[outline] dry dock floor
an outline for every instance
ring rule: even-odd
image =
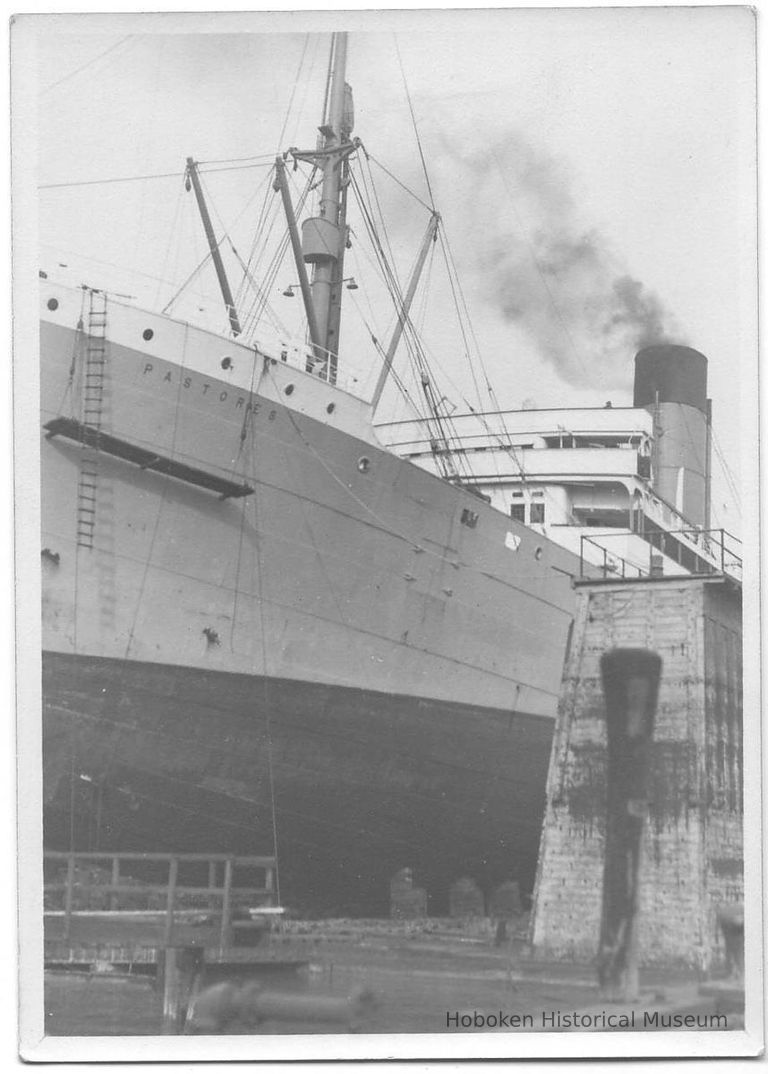
[[[287,923],[282,934],[270,937],[246,957],[301,961],[303,967],[282,973],[273,965],[268,969],[244,962],[241,979],[261,978],[266,991],[308,996],[348,996],[365,988],[373,992],[374,1002],[355,1022],[354,1031],[366,1033],[437,1033],[458,1031],[447,1016],[477,1014],[491,1023],[490,1031],[551,1031],[558,1026],[543,1020],[544,1014],[625,1010],[599,1002],[594,968],[586,965],[535,963],[523,956],[527,921],[511,922],[506,943],[497,946],[489,922],[464,923],[431,920],[415,923],[355,920]],[[126,1035],[156,1035],[162,1032],[162,1007],[152,978],[111,972],[103,965],[88,972],[45,972],[46,1033],[53,1036]],[[699,980],[693,973],[653,971],[641,975],[642,1002],[635,1010],[711,1012],[718,1009],[718,1002],[699,995]],[[227,1032],[258,1034],[334,1033],[351,1031],[348,1025],[323,1025],[316,1022],[278,1021],[231,1025]],[[738,1011],[728,1014],[726,1028],[741,1028]],[[512,1024],[493,1025],[488,1016],[506,1015]],[[473,1025],[459,1032],[488,1032],[488,1025]],[[530,1015],[533,1025],[520,1017],[515,1026],[513,1016]]]

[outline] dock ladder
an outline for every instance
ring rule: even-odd
[[[96,517],[99,441],[102,428],[107,347],[106,338],[107,310],[107,296],[105,292],[94,289],[88,289],[89,302],[83,386],[82,428],[90,433],[88,440],[82,438],[77,503],[77,546],[89,549],[93,548]]]

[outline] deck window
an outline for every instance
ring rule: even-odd
[[[524,523],[525,521],[525,503],[515,503],[510,506],[510,514],[511,518],[519,522]]]
[[[530,514],[530,520],[531,524],[543,524],[545,521],[545,504],[543,503],[531,503]]]

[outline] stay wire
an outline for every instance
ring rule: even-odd
[[[442,563],[452,562],[446,555],[424,546],[422,541],[412,538],[392,527],[391,523],[381,516],[367,503],[354,493],[349,483],[339,476],[326,461],[310,440],[305,436],[290,409],[286,408],[285,413],[297,436],[330,477],[377,525],[386,534],[396,537],[414,548],[420,548],[428,556]],[[489,577],[488,572],[464,563],[463,568],[473,574]],[[559,605],[542,597],[542,601],[564,614],[570,614]],[[267,375],[271,378],[275,391],[279,390],[277,383],[271,370],[267,370]],[[545,579],[544,574],[535,575],[529,572],[527,578],[537,577],[540,581]],[[509,587],[521,590],[519,586],[509,581]],[[499,580],[496,575],[492,580]]]
[[[177,178],[184,175],[185,171],[177,170],[171,172],[140,175],[106,177],[98,179],[69,181],[39,184],[37,190],[46,190],[136,182],[157,179]],[[200,174],[217,174],[223,172],[236,171],[270,167],[270,163],[265,163],[239,165],[228,167],[200,169]]]
[[[279,147],[283,145],[283,140],[287,127],[291,113],[297,88],[300,82],[306,54],[310,39],[310,35],[305,33],[303,47],[299,62],[297,71],[294,79],[291,93],[281,129],[277,143]]]
[[[450,450],[450,444],[443,428],[446,417],[433,407],[430,395],[431,387],[434,383],[434,377],[415,333],[410,317],[406,315],[403,320],[403,337],[414,367],[416,380],[420,381],[427,405],[431,412],[431,419],[424,418],[431,440],[442,441]],[[351,178],[353,190],[356,194],[368,232],[377,254],[396,312],[403,309],[404,301],[399,282],[396,278],[390,261],[383,248],[367,199],[363,195],[353,172]],[[435,456],[442,471],[454,461],[449,457],[442,461],[442,456]],[[434,422],[436,433],[431,427],[430,422]],[[449,476],[446,470],[444,477]]]
[[[90,59],[79,67],[65,75],[41,90],[41,94],[45,94],[56,88],[98,62],[105,57],[110,54],[122,45],[137,35],[129,34],[124,36],[96,56]]]
[[[571,349],[591,387],[598,387],[588,369],[581,356],[548,282],[534,250],[532,243],[528,237],[519,214],[511,191],[508,185],[500,162],[494,150],[491,148],[491,154],[517,221],[519,230],[523,237],[533,263],[553,309]]]
[[[431,212],[435,209],[424,201],[404,183],[363,147],[367,160],[374,163],[391,179],[424,208]]]
[[[409,108],[423,170],[432,210],[435,211],[434,198],[425,159],[412,102],[398,43],[397,36],[395,33],[394,38],[396,51]]]
[[[168,268],[168,264],[173,244],[178,241],[178,227],[179,217],[184,198],[184,182],[182,179],[179,189],[176,202],[172,225],[169,233],[169,237],[161,270],[161,276],[158,280],[158,284],[155,296],[155,305],[159,304],[161,287]]]

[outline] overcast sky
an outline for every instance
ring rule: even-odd
[[[658,336],[685,342],[708,355],[716,441],[734,473],[739,474],[740,371],[755,363],[754,74],[752,15],[744,8],[619,8],[390,15],[352,15],[348,80],[354,89],[357,133],[372,154],[426,201],[428,197],[398,60],[399,49],[437,207],[441,212],[486,367],[502,406],[630,404],[634,346]],[[293,33],[252,33],[278,25],[246,16],[216,16],[212,33],[196,33],[200,21],[73,17],[45,26],[38,22],[39,182],[45,184],[172,172],[177,178],[40,190],[41,264],[52,272],[125,291],[159,310],[204,254],[202,231],[179,179],[188,154],[206,162],[247,157],[315,143],[329,38],[304,34],[324,28],[321,14],[289,21]],[[250,249],[267,171],[254,168],[206,176],[210,200],[244,256]],[[436,265],[433,286],[437,318],[429,351],[446,371],[445,392],[459,408],[472,391],[463,352]],[[398,271],[406,276],[428,218],[423,208],[377,172]],[[378,312],[363,280],[342,326],[349,346],[365,351],[364,316],[385,339],[392,311]],[[714,521],[739,532],[738,507],[715,459]],[[218,313],[215,281],[209,274],[196,283],[190,302]],[[269,299],[284,319],[296,318],[299,307],[274,290]],[[364,276],[363,242],[351,252],[346,272]],[[294,282],[295,270],[287,263],[276,284]]]

